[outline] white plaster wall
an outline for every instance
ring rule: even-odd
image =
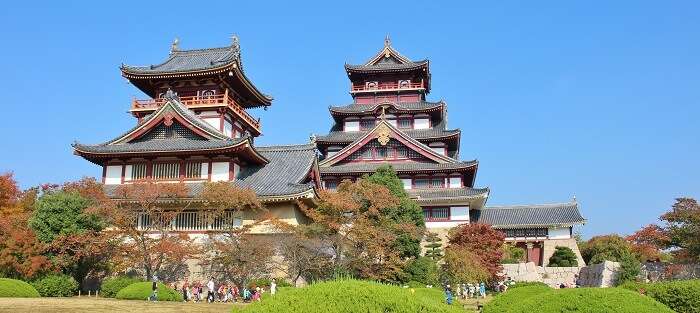
[[[404,189],[411,189],[412,187],[412,179],[408,178],[406,179],[401,179],[402,182],[404,186]]]
[[[461,179],[461,177],[450,177],[449,180],[449,188],[461,188],[462,184]]]
[[[132,176],[132,171],[133,165],[125,165],[125,169],[124,180],[126,181],[130,181]]]
[[[465,221],[469,220],[469,208],[467,207],[451,207],[450,210],[450,219],[452,220],[461,221],[459,220]]]
[[[230,137],[233,137],[232,129],[233,131],[232,125],[230,122],[226,121],[224,121],[224,134]]]
[[[207,162],[203,162],[201,167],[200,178],[203,179],[207,179],[208,177],[208,169],[209,163]]]
[[[108,185],[121,184],[121,179],[122,165],[108,165],[106,167],[105,184]]]
[[[549,228],[548,231],[549,236],[547,237],[550,239],[567,239],[571,238],[569,228],[567,227],[564,227],[560,228]]]
[[[429,119],[427,118],[418,118],[414,120],[414,129],[429,129]]]
[[[212,162],[212,173],[211,180],[212,182],[223,181],[228,181],[229,179],[229,162]]]
[[[426,228],[450,228],[458,226],[464,224],[468,224],[468,221],[446,221],[442,222],[425,222]]]
[[[390,124],[395,127],[398,127],[397,122],[397,120],[395,119],[390,119],[388,120],[389,124]]]
[[[446,148],[442,147],[431,147],[432,150],[442,155],[446,155]]]
[[[219,129],[220,127],[220,118],[204,118],[203,120],[209,124],[216,129]]]
[[[359,131],[360,129],[360,125],[359,121],[345,121],[345,126],[344,130],[347,132],[352,131]]]
[[[238,164],[234,163],[234,180],[237,179],[238,174],[239,176],[240,170],[240,166]]]

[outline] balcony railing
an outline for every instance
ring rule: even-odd
[[[207,96],[195,96],[179,97],[179,101],[184,105],[190,109],[201,108],[210,108],[227,107],[237,115],[241,119],[257,130],[261,129],[259,119],[255,119],[250,115],[237,103],[226,93],[223,94]],[[135,99],[132,101],[131,112],[135,112],[154,111],[163,105],[168,100],[164,98],[157,98],[153,99],[141,100]]]
[[[404,90],[416,90],[425,89],[424,82],[423,81],[416,83],[380,83],[376,85],[366,84],[351,84],[351,92],[355,93],[358,92],[374,92],[381,91]]]
[[[222,214],[213,212],[203,211],[184,211],[173,214],[159,215],[154,216],[146,213],[138,213],[136,220],[138,230],[145,231],[151,231],[161,229],[165,229],[175,231],[224,231],[234,229],[242,226],[242,221],[235,211],[227,211]]]

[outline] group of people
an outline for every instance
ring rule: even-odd
[[[261,301],[262,293],[266,292],[264,287],[249,288],[246,286],[240,288],[234,284],[228,283],[222,283],[217,286],[212,276],[205,285],[200,282],[194,282],[190,283],[186,279],[179,288],[176,284],[173,284],[173,289],[180,291],[183,297],[183,301],[201,302],[205,301],[210,303],[217,302],[250,302]],[[272,280],[269,291],[273,296],[276,292],[276,282]]]
[[[463,298],[461,299],[476,298],[480,297],[485,299],[486,295],[486,285],[483,281],[479,283],[467,283],[457,284],[455,292],[451,285],[446,285],[445,291],[445,295],[447,304],[452,304],[454,296]]]

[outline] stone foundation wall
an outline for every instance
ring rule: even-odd
[[[584,266],[585,263],[582,257],[576,241],[573,237],[568,239],[549,239],[543,241],[543,265],[547,266],[550,258],[553,254],[555,252],[555,248],[559,246],[566,247],[570,248],[574,253],[576,255],[579,266]]]
[[[515,281],[542,282],[554,288],[558,288],[562,284],[575,285],[577,276],[581,286],[588,287],[608,287],[613,286],[620,265],[616,262],[605,261],[604,263],[581,267],[548,267],[536,266],[533,262],[514,264],[503,264],[503,270],[502,275],[509,277]]]

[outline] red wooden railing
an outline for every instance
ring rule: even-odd
[[[250,115],[238,104],[229,96],[227,91],[225,94],[206,96],[197,96],[179,97],[179,101],[187,107],[191,109],[195,108],[218,107],[228,107],[240,118],[255,128],[259,130],[260,125],[259,121]],[[144,111],[150,111],[155,110],[164,104],[168,100],[164,98],[156,98],[154,99],[141,100],[135,99],[132,102],[131,112]]]
[[[363,84],[351,84],[351,92],[376,91],[394,90],[409,89],[425,89],[423,81],[416,83],[402,83],[402,84],[390,82],[389,83],[383,82],[377,85],[371,86],[365,83]]]

